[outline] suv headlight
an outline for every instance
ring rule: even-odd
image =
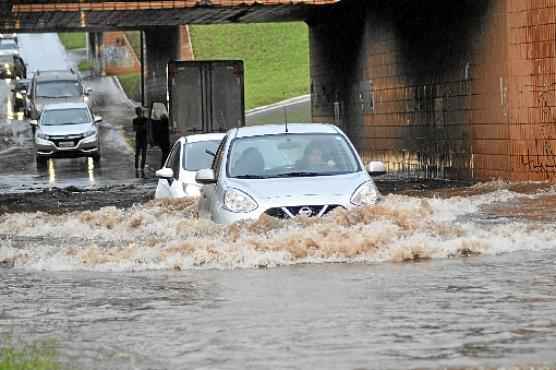
[[[36,136],[40,139],[47,140],[49,140],[49,136],[41,132],[37,132]]]
[[[228,210],[235,213],[247,213],[253,211],[257,209],[258,205],[254,199],[247,194],[239,190],[235,189],[230,189],[225,192],[224,197],[224,207]]]
[[[379,193],[373,181],[368,181],[357,188],[351,197],[351,201],[354,205],[358,206],[375,205],[379,197]]]
[[[95,130],[90,130],[86,132],[85,131],[84,137],[89,137],[93,136],[97,134],[97,131]]]

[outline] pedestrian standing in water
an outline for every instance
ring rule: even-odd
[[[145,163],[146,165],[147,141],[147,120],[144,116],[144,112],[142,107],[136,107],[135,111],[137,116],[133,120],[133,128],[135,132],[135,168],[137,172],[141,171],[141,173],[144,173]],[[141,165],[139,168],[139,158],[141,155]]]

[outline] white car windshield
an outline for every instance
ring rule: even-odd
[[[214,154],[217,150],[220,143],[218,139],[217,141],[207,141],[190,143],[186,144],[182,162],[184,170],[193,171],[197,171],[206,168],[210,168],[214,159]],[[208,152],[213,153],[213,154],[206,153]]]
[[[361,170],[360,164],[351,147],[342,135],[336,134],[279,134],[240,138],[232,140],[228,162],[228,176],[234,178],[247,178],[245,179],[288,177],[325,176],[353,173]]]
[[[42,113],[40,124],[47,126],[61,125],[84,124],[91,123],[91,117],[87,109],[83,108],[73,108],[75,109],[52,110],[47,110]]]
[[[48,82],[41,82],[37,84],[37,89],[36,93],[37,97],[55,98],[74,97],[78,97],[82,95],[82,88],[79,82],[73,81],[50,81]]]

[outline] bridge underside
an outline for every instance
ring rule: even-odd
[[[279,0],[264,0],[260,1],[238,0],[206,1],[89,1],[85,2],[62,0],[53,1],[35,0],[13,0],[11,4],[0,13],[0,31],[35,32],[62,31],[102,31],[128,29],[141,29],[162,26],[173,26],[189,24],[247,23],[309,20],[316,10],[334,4],[338,0],[307,0],[303,1]]]

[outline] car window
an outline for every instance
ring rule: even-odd
[[[36,97],[56,98],[73,97],[78,97],[82,95],[83,90],[81,84],[77,81],[45,81],[36,83]]]
[[[358,158],[344,137],[338,134],[279,134],[239,138],[234,140],[231,145],[227,171],[230,177],[243,178],[263,178],[336,175],[356,172],[361,170]]]
[[[48,110],[44,111],[41,117],[40,121],[41,125],[49,126],[58,125],[63,125],[84,124],[91,123],[92,119],[88,109],[84,108],[75,108],[73,109],[66,109]]]
[[[209,151],[215,154],[221,141],[219,140],[214,140],[212,141],[205,141],[199,142],[189,143],[185,145],[185,149],[183,153],[183,169],[190,171],[197,171],[201,169],[210,168],[214,160],[215,156],[206,152]]]

